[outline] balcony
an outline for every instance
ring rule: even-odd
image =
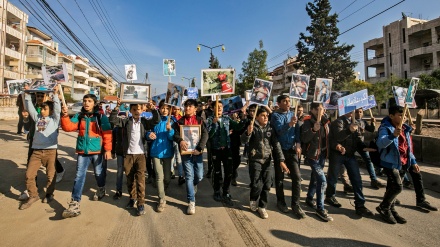
[[[280,83],[282,84],[276,84],[273,86],[273,90],[284,89],[285,85],[284,87],[284,84]]]
[[[83,84],[76,82],[75,81],[74,88],[75,89],[86,90],[90,90],[90,87],[84,84]]]
[[[61,82],[62,87],[65,88],[66,87],[71,88],[72,87],[72,83],[70,82]]]
[[[74,73],[74,77],[76,77],[80,79],[85,79],[83,80],[89,79],[90,76],[86,73],[81,71],[75,70]]]
[[[385,57],[383,56],[381,57],[377,57],[370,59],[365,62],[365,66],[370,67],[379,67],[384,66],[385,62]]]
[[[272,78],[273,81],[278,81],[283,79],[284,78],[283,74],[278,75],[274,76]]]
[[[75,62],[75,66],[83,68],[89,68],[89,65],[82,60],[80,59],[75,59],[74,64]]]
[[[88,80],[88,82],[94,82],[92,83],[96,84],[100,83],[99,79],[98,79],[94,77],[89,77]]]
[[[23,35],[19,28],[15,28],[8,25],[6,25],[6,33],[7,33],[21,40],[23,36]]]
[[[26,62],[37,66],[42,66],[44,63],[44,58],[43,51],[37,52],[38,53],[28,51],[27,55]],[[52,55],[46,54],[46,66],[53,66],[57,65],[57,61],[56,57]]]
[[[413,49],[408,52],[408,57],[413,57],[425,54],[430,54],[434,52],[438,51],[438,50],[437,46],[434,46],[430,45],[432,46],[421,47]]]
[[[42,73],[41,70],[38,70],[35,69],[27,71],[26,78],[29,79],[43,79]]]
[[[5,47],[5,55],[14,59],[21,60],[21,55],[20,53],[9,48]]]
[[[4,70],[4,78],[7,79],[12,79],[16,80],[21,78],[20,77],[19,74],[13,71],[11,71],[6,68]]]
[[[24,20],[27,24],[27,15],[22,11],[15,6],[8,2],[7,7],[7,11],[14,15],[20,19]]]

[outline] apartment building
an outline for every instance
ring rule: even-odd
[[[269,80],[273,81],[273,85],[272,96],[280,95],[284,92],[288,92],[289,91],[293,73],[301,73],[301,70],[296,70],[293,66],[297,63],[296,61],[296,57],[289,57],[283,61],[283,65],[276,68],[271,72],[269,74]]]
[[[26,57],[25,53],[26,31],[26,26],[28,22],[28,15],[6,0],[0,0],[0,73],[1,93],[7,93],[6,85],[6,81],[9,80],[24,79],[26,74],[25,69],[25,63]]]
[[[374,83],[392,76],[405,79],[418,76],[421,74],[429,74],[434,70],[440,68],[440,17],[429,21],[425,20],[408,17],[404,15],[402,19],[383,27],[383,36],[368,41],[364,43],[364,61],[366,82]]]

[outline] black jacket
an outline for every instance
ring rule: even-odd
[[[122,146],[115,148],[115,152],[120,155],[121,147],[122,149],[122,155],[126,156],[129,146],[129,138],[130,140],[129,132],[130,134],[132,129],[133,123],[133,117],[123,119],[118,117],[118,110],[113,110],[110,115],[109,120],[112,125],[116,128],[118,128],[116,139],[117,139],[117,143],[121,144]],[[159,114],[157,110],[152,110],[153,118],[148,120],[140,116],[141,126],[141,139],[143,144],[144,150],[145,155],[147,155],[148,149],[148,144],[146,138],[146,134],[148,130],[152,129],[155,125],[159,123],[160,119]],[[112,138],[115,139],[115,137]]]
[[[334,152],[339,154],[340,152],[336,150],[338,144],[342,145],[346,151],[345,156],[354,156],[355,152],[362,149],[366,147],[361,138],[359,132],[356,131],[352,133],[349,128],[352,121],[345,116],[341,116],[331,123],[329,138],[330,144],[330,151]]]
[[[279,142],[278,141],[276,136],[275,131],[272,127],[268,121],[265,127],[261,127],[257,121],[255,121],[253,131],[249,136],[247,130],[241,135],[241,139],[242,143],[249,143],[248,155],[249,161],[257,161],[263,164],[272,154],[276,157],[273,158],[283,163],[285,159]]]
[[[199,151],[199,152],[203,152],[204,149],[208,140],[209,135],[207,130],[206,125],[202,117],[196,116],[196,118],[198,125],[201,125],[201,134],[200,139],[195,149]],[[185,124],[185,116],[184,116],[180,118],[180,120],[176,123],[178,123],[174,128],[174,140],[177,144],[181,144],[180,143],[183,139],[180,134],[180,126],[186,125]]]
[[[305,116],[303,120],[303,124],[301,127],[301,133],[300,138],[301,136],[302,151],[305,157],[310,159],[317,160],[321,152],[324,148],[328,150],[329,142],[329,127],[330,121],[323,116],[321,119],[320,128],[316,133],[312,130],[317,120],[314,116]],[[322,141],[323,136],[325,139],[325,145],[323,148]]]
[[[375,130],[375,125],[372,123],[368,124],[366,120],[362,119],[357,119],[356,121],[358,125],[359,126],[358,131],[361,137],[362,141],[364,141],[364,135],[365,131],[372,132],[376,131]]]

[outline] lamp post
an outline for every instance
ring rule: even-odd
[[[213,55],[212,51],[213,49],[218,47],[222,47],[222,52],[226,51],[225,50],[225,48],[223,44],[212,47],[204,45],[205,44],[198,44],[197,49],[198,52],[200,52],[201,48],[201,46],[205,47],[209,49],[210,49],[210,68],[213,69],[214,56]]]
[[[194,77],[191,78],[183,77],[181,78],[182,82],[184,79],[188,80],[188,83],[189,87],[195,87],[195,84],[196,78]]]

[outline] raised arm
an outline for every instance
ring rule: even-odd
[[[28,109],[29,114],[34,121],[36,122],[38,119],[38,114],[36,110],[35,109],[34,105],[32,103],[32,99],[30,95],[26,93],[25,96],[25,103],[26,109]]]

